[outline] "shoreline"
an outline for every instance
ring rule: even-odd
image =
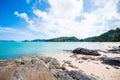
[[[99,60],[101,57],[106,56],[112,58],[116,57],[120,57],[120,54],[107,53],[99,51],[98,51],[101,55],[102,56],[97,56],[85,55],[79,54],[76,56],[70,56],[74,54],[72,53],[68,54],[64,55],[65,54],[60,55],[60,54],[55,55],[51,55],[50,57],[54,58],[58,60],[61,66],[63,66],[69,71],[80,71],[87,75],[94,77],[97,80],[119,80],[120,78],[120,66],[114,67],[110,65],[106,64],[103,64],[101,60]],[[103,42],[100,44],[104,45],[106,51],[107,50],[108,50],[118,46],[120,46],[118,43],[120,43],[120,42],[113,43],[109,42]],[[19,59],[21,58],[13,58],[15,59],[4,60],[0,60],[0,66],[4,66],[6,66],[1,64],[2,62],[6,62],[9,61],[7,62],[14,60]],[[45,57],[49,57],[49,56],[45,56]],[[25,57],[24,55],[23,57]],[[33,57],[35,57],[34,55]],[[1,67],[0,68],[1,70]]]
[[[69,57],[73,54],[69,54],[71,55],[62,56],[62,59],[57,56],[53,57],[59,60],[57,61],[60,61],[61,64],[64,64],[64,61],[68,61],[69,62],[75,67],[78,67],[76,68],[71,68],[71,67],[67,65],[66,68],[69,70],[79,70],[85,72],[85,74],[93,76],[96,78],[98,79],[96,80],[118,80],[120,79],[120,67],[118,67],[119,69],[115,69],[117,68],[110,66],[112,65],[103,64],[101,61],[97,60],[99,61],[95,60],[76,60],[76,58],[73,58]],[[115,47],[120,46],[120,44],[119,46],[120,42],[110,43],[112,42],[103,42],[101,43],[100,41],[100,45],[101,44],[105,46],[105,49],[106,51]],[[116,57],[120,57],[120,54],[116,54],[110,53],[98,52],[102,55],[98,57],[93,56],[87,56],[94,59],[100,58],[99,57],[106,56],[112,58]],[[79,58],[83,57],[86,55],[82,55],[80,54],[76,56]]]

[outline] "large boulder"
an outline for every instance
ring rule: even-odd
[[[28,57],[23,57],[21,58],[8,60],[4,61],[0,61],[0,80],[94,80],[96,79],[83,73],[79,71],[69,71],[64,67],[61,65],[60,64],[58,60],[54,58],[49,57],[45,57],[39,56],[32,57],[26,56]]]
[[[80,54],[87,55],[100,56],[100,54],[95,50],[91,50],[83,48],[77,48],[72,51],[74,54]]]
[[[103,57],[101,58],[102,62],[102,63],[114,66],[120,66],[120,57],[109,58],[107,57]]]
[[[4,61],[0,61],[0,66],[1,64],[0,69],[0,80],[57,80],[50,71],[50,70],[46,68],[44,64],[43,64],[41,60],[40,60],[36,57],[32,58],[34,57],[23,57],[25,58],[15,59]]]
[[[97,80],[95,78],[87,75],[80,71],[62,71],[57,74],[58,80]]]

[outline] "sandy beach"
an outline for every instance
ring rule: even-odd
[[[72,57],[70,57],[72,54],[73,53],[65,55],[62,54],[58,56],[59,55],[53,55],[51,56],[59,60],[61,64],[65,66],[68,70],[78,70],[82,71],[86,74],[94,77],[98,80],[120,80],[120,67],[116,66],[118,67],[114,67],[110,65],[104,64],[99,60],[97,60],[98,58],[103,56],[112,57],[120,57],[120,54],[107,53],[99,51],[99,54],[100,52],[101,56],[91,56],[79,54],[76,56],[78,58]],[[114,47],[116,47],[120,45],[120,42],[112,43],[114,42],[103,42],[100,44],[104,45],[106,52],[109,48],[110,49]],[[88,58],[87,60],[81,59],[82,57],[86,57]],[[72,66],[70,65],[69,64],[69,63],[73,65]]]
[[[106,42],[98,43],[96,44],[103,45],[103,48],[93,50],[91,49],[83,48],[81,45],[80,48],[75,47],[77,48],[70,50],[64,50],[57,54],[50,54],[46,56],[39,55],[31,56],[24,56],[19,58],[15,58],[7,60],[1,60],[0,63],[0,80],[19,80],[17,79],[24,80],[120,80],[120,42],[113,43],[111,42]],[[95,47],[94,45],[93,47]]]

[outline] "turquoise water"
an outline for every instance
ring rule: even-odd
[[[63,53],[66,54],[68,53],[63,51],[64,50],[72,50],[78,47],[81,47],[91,49],[104,49],[104,46],[102,44],[98,43],[82,42],[0,42],[0,59],[6,59],[17,58],[22,56],[31,55],[45,55],[45,56],[57,54]]]

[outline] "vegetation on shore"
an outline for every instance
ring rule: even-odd
[[[79,40],[81,41],[90,42],[88,41],[93,42],[116,42],[120,41],[120,28],[118,28],[114,30],[109,30],[108,32],[104,33],[99,36],[91,37],[84,39]]]
[[[46,39],[37,39],[29,41],[27,40],[21,41],[24,42],[78,42],[80,40],[78,38],[74,37],[57,37],[59,38]]]
[[[47,40],[45,41],[57,42],[68,42],[75,41],[73,42],[79,41],[79,39],[75,37],[57,37],[59,38],[55,38]]]
[[[109,30],[109,31],[104,33],[99,36],[91,37],[83,39],[81,39],[79,40],[78,38],[74,37],[61,37],[49,39],[45,40],[46,39],[37,39],[29,41],[26,40],[22,42],[116,42],[120,41],[120,28],[116,28],[115,30]]]
[[[61,37],[49,39],[41,39],[27,40],[21,41],[24,42],[119,42],[120,40],[120,28],[116,28],[115,30],[109,30],[109,31],[104,33],[99,36],[96,36],[83,39],[79,39],[75,37]],[[9,40],[0,40],[0,42],[15,42],[13,40],[7,41]]]

